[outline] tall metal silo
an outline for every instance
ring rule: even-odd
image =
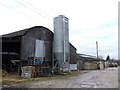
[[[54,18],[54,48],[53,46],[54,50],[54,57],[58,64],[59,68],[60,71],[64,72],[65,71],[69,71],[69,65],[70,59],[70,55],[69,40],[69,32],[68,23],[69,25],[68,20],[69,22],[68,18],[63,15],[59,15],[59,16]]]

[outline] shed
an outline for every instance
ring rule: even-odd
[[[77,59],[78,69],[90,70],[94,70],[103,69],[105,68],[105,60],[98,58],[98,60],[95,56],[83,54],[77,54]]]
[[[12,63],[11,60],[26,60],[26,58],[31,57],[43,57],[45,61],[46,60],[51,62],[49,63],[51,66],[52,54],[53,37],[53,32],[48,29],[48,28],[41,26],[34,26],[36,27],[29,28],[15,32],[9,34],[3,35],[2,36],[2,42],[1,41],[0,43],[2,43],[2,53],[1,51],[0,54],[2,54],[2,60],[3,68],[5,67],[3,66],[10,65]]]

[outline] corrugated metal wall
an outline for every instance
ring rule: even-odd
[[[70,43],[69,46],[70,44],[70,64],[77,64],[77,59],[76,56],[77,58],[76,51],[77,49]]]
[[[34,56],[35,52],[35,40],[36,39],[32,38],[28,37],[30,38],[23,36],[21,43],[21,60],[24,60],[29,57],[34,57],[35,55]]]
[[[34,28],[30,28],[23,37],[22,39],[21,50],[21,59],[24,60],[26,59],[24,58],[31,57],[42,57],[47,60],[50,61],[52,60],[52,46],[53,38],[53,34],[49,29],[42,27],[32,27]]]
[[[35,57],[45,57],[45,43],[44,42],[46,41],[40,40],[36,40],[35,47]]]

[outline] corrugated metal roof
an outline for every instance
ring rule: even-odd
[[[81,60],[93,61],[97,60],[95,61],[104,61],[104,59],[98,58],[98,60],[96,56],[95,56],[83,54],[76,54],[80,57],[76,57]]]
[[[69,43],[73,48],[77,50],[75,46],[73,46],[69,41]]]
[[[22,30],[11,33],[3,35],[2,34],[2,38],[7,38],[11,37],[22,36],[23,35],[28,31],[33,28],[45,28],[50,31],[48,28],[41,26],[36,26]],[[51,30],[51,32],[52,32],[52,31]]]
[[[78,54],[79,56],[86,57],[97,58],[96,56],[83,54]]]
[[[24,35],[26,31],[27,33],[28,29],[24,29],[26,30],[22,30],[11,33],[3,35],[2,36],[3,38],[12,37]]]

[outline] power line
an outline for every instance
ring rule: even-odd
[[[19,4],[30,10],[31,11],[47,19],[46,19],[51,21],[51,19],[53,19],[53,17],[50,16],[51,16],[45,13],[31,4],[30,3],[26,2],[25,3],[28,3],[30,6],[32,6],[33,8],[31,8],[27,6],[24,4],[16,0],[13,0]],[[15,11],[18,12],[18,11],[12,8],[7,6],[7,5],[3,5],[7,7],[10,8]],[[43,13],[45,16],[44,16],[41,13]],[[59,24],[59,22],[56,23]],[[24,14],[23,12],[22,14]],[[46,18],[45,16],[47,16]],[[35,8],[33,9],[33,8]],[[38,11],[40,11],[38,12]],[[40,13],[40,12],[42,12]],[[35,10],[34,10],[35,9]],[[37,11],[36,10],[37,10]],[[20,13],[20,12],[19,12]],[[26,14],[25,14],[26,15]],[[27,15],[28,16],[28,15]],[[49,18],[48,18],[49,17]],[[35,19],[35,18],[34,18]],[[53,24],[53,23],[52,23]],[[69,28],[70,29],[70,28]]]
[[[0,2],[1,5],[10,9],[15,11],[16,10],[8,6],[7,5]]]
[[[42,11],[36,7],[28,2],[24,1],[27,5],[29,5],[30,7],[27,6],[24,4],[23,3],[19,2],[17,0],[15,0],[18,3],[25,7],[25,8],[28,8],[30,10],[47,19],[47,20],[50,20],[50,21],[53,20],[54,17],[51,16]],[[31,8],[30,7],[33,7],[34,9]],[[56,23],[59,24],[59,22]],[[70,30],[71,28],[69,27]],[[39,12],[36,12],[39,11]],[[43,14],[40,14],[43,13]],[[36,11],[36,10],[38,10]],[[40,13],[40,12],[42,12]],[[48,16],[46,17],[46,16]],[[35,10],[34,9],[35,9]]]
[[[53,20],[53,17],[44,12],[33,5],[28,2],[24,1],[25,3],[34,8],[45,15],[46,16],[51,19],[52,18]]]
[[[21,5],[30,10],[30,11],[33,11],[34,13],[36,13],[41,16],[47,18],[47,20],[50,20],[51,21],[51,19],[53,19],[53,17],[47,14],[34,6],[35,6],[25,1],[24,2],[30,6],[32,6],[34,9],[31,8],[22,3],[16,0],[14,0],[16,2]],[[43,13],[44,14],[44,16],[41,13]],[[38,10],[39,12],[35,11]],[[41,12],[40,14],[39,12]],[[12,9],[15,10],[12,8]],[[10,7],[9,7],[10,8]],[[35,10],[34,10],[35,9]],[[47,16],[47,17],[46,17]]]
[[[26,17],[34,20],[35,22],[43,24],[42,23],[44,22],[37,21],[39,20],[35,18],[26,14],[27,13],[19,12],[18,10],[14,9],[7,5],[0,2],[1,5],[8,8],[9,9],[13,11],[22,15],[22,16],[26,16]]]
[[[14,1],[16,2],[23,6],[31,11],[32,11],[37,14],[45,18],[47,17],[43,16],[40,12],[42,11],[37,12],[37,11],[31,8],[20,2],[16,0]],[[47,20],[50,20],[50,18],[47,18]],[[35,6],[34,8],[36,9]],[[32,6],[33,8],[33,5]],[[37,10],[38,10],[38,9],[37,8]]]
[[[40,16],[41,16],[48,20],[53,21],[51,19],[44,16],[40,13],[41,12],[36,11],[36,8],[34,6],[35,10],[32,8],[28,6],[26,6],[26,5],[22,3],[17,1],[17,0],[14,1],[21,5],[30,10],[31,11],[32,11]],[[52,24],[51,22],[50,27],[52,30],[51,25],[53,26],[53,22]],[[46,23],[44,21],[43,23],[46,25]],[[32,4],[32,6],[33,6],[33,5]]]

